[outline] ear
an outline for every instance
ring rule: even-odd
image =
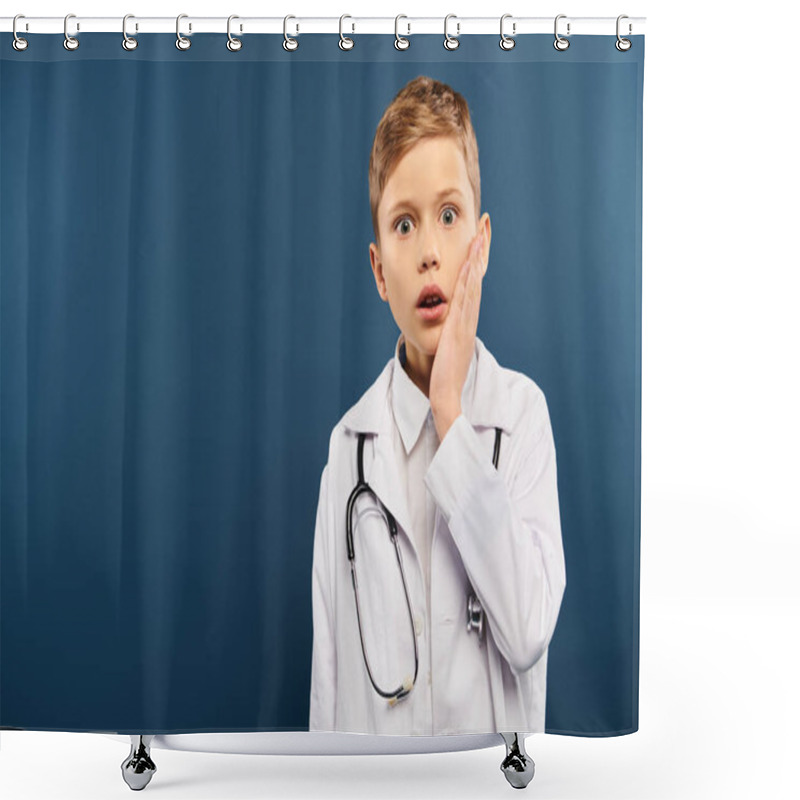
[[[383,272],[383,266],[380,257],[380,252],[378,246],[374,243],[370,243],[369,249],[371,266],[374,276],[379,294],[384,301],[388,301],[388,297]]]
[[[488,213],[484,213],[480,219],[478,225],[478,230],[483,229],[484,241],[481,251],[482,272],[481,277],[484,277],[488,269],[489,257],[491,241],[491,221]]]

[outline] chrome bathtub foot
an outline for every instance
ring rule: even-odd
[[[524,737],[517,733],[501,733],[506,746],[507,754],[501,765],[501,769],[509,783],[513,788],[524,789],[534,777],[535,767],[534,761],[526,752],[524,746]]]
[[[132,790],[142,790],[148,785],[157,768],[150,756],[150,744],[154,735],[130,735],[131,741],[131,750],[129,755],[121,764],[123,778]]]

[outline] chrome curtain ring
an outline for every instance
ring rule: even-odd
[[[13,37],[12,45],[14,49],[21,52],[27,49],[29,43],[26,39],[18,36],[16,27],[17,25],[17,20],[21,18],[25,18],[23,14],[18,14],[13,19],[12,27]]]
[[[126,23],[129,18],[135,18],[133,14],[128,14],[123,17],[122,29],[123,39],[121,44],[124,49],[128,51],[131,51],[136,49],[138,45],[138,41],[136,38],[128,36],[126,30]]]
[[[231,15],[228,17],[227,28],[227,32],[228,40],[226,45],[230,52],[238,52],[242,47],[242,40],[231,35],[231,23],[232,19],[238,19],[238,15]]]
[[[554,46],[556,50],[562,51],[566,50],[570,44],[569,40],[559,35],[558,30],[558,23],[559,19],[568,17],[564,14],[556,15],[554,27],[555,37]],[[570,24],[568,21],[567,26],[567,34],[569,37],[570,31]]]
[[[69,36],[68,31],[68,19],[77,15],[73,14],[66,14],[64,22],[64,34],[65,38],[63,44],[64,48],[71,51],[77,49],[79,45],[79,42],[77,38]],[[79,32],[79,24],[77,29]]]
[[[179,14],[176,20],[176,47],[182,51],[189,49],[191,45],[191,41],[188,37],[183,37],[180,32],[180,20],[189,16],[186,14]],[[190,32],[191,30],[191,24],[190,26]]]
[[[448,22],[450,18],[456,18],[457,14],[449,14],[445,17],[444,26],[445,39],[443,43],[445,48],[452,51],[457,49],[460,43],[457,37],[460,33],[460,22],[457,21],[456,32],[456,37],[451,37],[448,32]]]
[[[397,50],[406,50],[410,45],[410,40],[407,38],[399,36],[398,25],[400,19],[403,18],[407,19],[406,15],[400,14],[395,19],[395,40],[394,45]],[[411,33],[410,28],[410,23],[406,23],[408,29],[407,34],[409,37]]]
[[[345,50],[351,50],[354,46],[354,40],[343,35],[343,22],[345,18],[353,19],[349,14],[345,14],[340,17],[339,26],[339,33],[340,37],[339,44],[340,49]],[[355,26],[353,22],[352,26],[352,30],[354,33]]]
[[[620,36],[620,20],[630,18],[626,15],[621,15],[617,18],[616,29],[617,41],[614,43],[617,49],[622,52],[629,50],[632,46],[631,40]],[[629,22],[629,34],[631,33],[632,27]]]
[[[515,22],[512,22],[512,36],[506,36],[504,33],[504,20],[513,16],[510,14],[504,14],[500,20],[500,40],[499,44],[500,48],[506,51],[513,49],[515,46],[515,41],[512,37],[516,34],[516,26]]]
[[[289,36],[287,32],[287,23],[289,19],[297,19],[292,15],[287,15],[284,19],[284,37],[283,48],[288,51],[295,51],[299,45],[298,40]],[[299,31],[299,26],[297,26],[297,30]]]

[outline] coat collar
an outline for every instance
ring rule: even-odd
[[[507,391],[502,368],[478,336],[475,336],[474,381],[466,381],[462,398],[462,412],[474,427],[499,427],[509,434],[513,430]],[[391,411],[391,392],[395,369],[400,369],[396,344],[395,355],[387,363],[379,376],[359,400],[342,418],[342,424],[353,432],[375,434],[390,434],[393,421]]]

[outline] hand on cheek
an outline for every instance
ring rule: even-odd
[[[443,440],[450,426],[461,413],[461,396],[474,350],[480,306],[483,266],[482,261],[483,233],[479,232],[472,241],[467,258],[461,269],[442,330],[430,377],[429,398],[439,439]]]

